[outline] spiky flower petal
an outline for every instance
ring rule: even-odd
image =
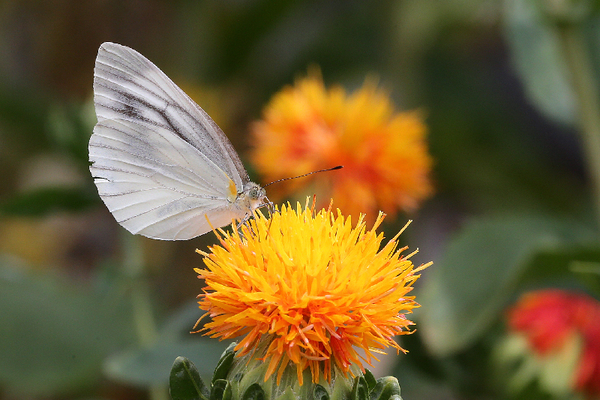
[[[394,336],[407,334],[413,323],[404,316],[418,305],[409,293],[421,270],[429,264],[415,268],[409,258],[400,254],[407,248],[398,248],[398,235],[382,246],[383,234],[375,232],[385,216],[381,213],[372,228],[368,230],[362,215],[354,225],[350,218],[326,208],[316,213],[313,207],[292,207],[287,204],[267,218],[260,214],[232,233],[218,230],[220,245],[213,246],[209,252],[202,252],[206,269],[195,270],[206,283],[198,305],[213,319],[203,327],[204,334],[225,339],[244,336],[235,348],[239,357],[251,354],[266,362],[265,380],[275,373],[278,381],[288,366],[295,366],[298,381],[302,384],[304,370],[310,370],[312,381],[330,380],[334,369],[353,376],[353,368],[362,368],[362,361],[369,363],[388,346],[404,351],[394,340]],[[365,358],[359,355],[356,349],[364,349]]]

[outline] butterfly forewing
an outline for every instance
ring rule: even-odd
[[[131,232],[159,239],[187,239],[211,230],[206,214],[214,227],[230,224],[232,218],[240,218],[245,215],[231,205],[232,181],[238,194],[249,181],[247,174],[231,143],[212,119],[150,61],[132,49],[113,43],[104,43],[100,48],[96,61],[94,81],[94,98],[98,122],[89,143],[91,171],[101,197],[118,222]]]

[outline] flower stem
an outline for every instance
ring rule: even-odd
[[[131,291],[134,323],[139,343],[143,346],[148,346],[154,343],[157,333],[156,324],[153,313],[153,308],[150,299],[151,299],[150,292],[145,272],[142,251],[138,237],[127,234],[124,238],[124,265],[126,273],[131,283]]]
[[[597,223],[600,228],[600,99],[598,95],[598,88],[584,38],[579,25],[575,23],[555,23],[555,28],[571,79],[571,83],[578,109],[579,119],[579,126],[592,186]]]
[[[131,283],[131,294],[133,314],[133,318],[139,344],[143,347],[148,347],[155,343],[158,333],[151,300],[151,293],[147,278],[145,271],[142,251],[139,238],[128,233],[124,237],[123,241],[124,251],[124,269]],[[169,400],[168,393],[166,386],[162,384],[156,384],[149,387],[149,398],[152,400]]]

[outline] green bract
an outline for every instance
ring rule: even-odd
[[[210,385],[205,385],[193,363],[184,357],[178,357],[173,364],[170,376],[170,393],[173,400],[333,400],[401,400],[400,387],[396,378],[387,376],[376,380],[370,371],[363,372],[352,370],[356,377],[345,377],[341,372],[333,374],[331,382],[312,383],[309,371],[305,371],[304,385],[300,385],[297,378],[295,366],[291,365],[286,369],[279,380],[274,375],[264,380],[267,363],[260,360],[243,357],[235,359],[234,342],[223,354],[216,368]]]

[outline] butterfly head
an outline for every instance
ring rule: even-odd
[[[243,192],[238,195],[236,202],[240,208],[244,210],[248,214],[257,209],[263,207],[267,207],[270,211],[273,206],[273,204],[268,198],[266,194],[266,190],[258,184],[253,182],[249,182],[245,184]]]

